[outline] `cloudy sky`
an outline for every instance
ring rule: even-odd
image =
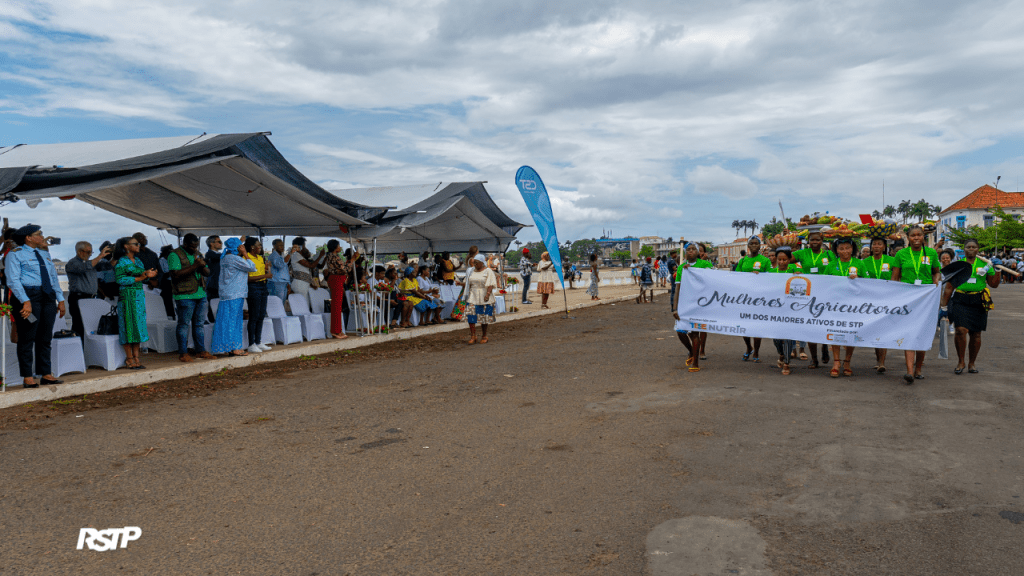
[[[263,0],[147,2],[110,0],[36,2],[0,1],[0,145],[271,130],[273,143],[304,173],[327,188],[484,179],[501,207],[523,222],[531,222],[512,180],[518,166],[532,164],[549,185],[561,239],[599,236],[602,231],[724,241],[735,237],[733,219],[767,220],[777,214],[780,198],[790,217],[824,209],[850,217],[882,207],[882,180],[888,204],[907,197],[945,206],[1001,174],[1001,189],[1016,191],[1024,156],[1024,33],[1024,1],[929,2],[683,2],[660,0],[557,2],[542,0],[492,3],[466,0],[269,2]],[[53,200],[30,212],[22,203],[0,209],[14,223],[31,219],[67,237],[102,238],[136,230],[138,225],[77,203]],[[536,232],[528,228],[520,238],[534,240]]]

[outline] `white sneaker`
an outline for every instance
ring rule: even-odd
[[[256,354],[262,353],[263,349],[258,346],[259,345],[253,344],[247,349],[249,353]]]
[[[261,343],[259,346],[263,351],[269,351],[272,349],[269,345]]]

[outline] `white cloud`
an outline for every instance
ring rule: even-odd
[[[723,195],[732,199],[740,199],[752,197],[757,191],[757,186],[749,178],[729,171],[719,166],[698,166],[688,172],[685,180],[697,194]]]

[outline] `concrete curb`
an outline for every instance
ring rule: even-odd
[[[136,372],[121,370],[100,373],[95,377],[66,384],[27,389],[12,389],[0,394],[0,409],[37,402],[46,402],[66,397],[90,394],[170,380],[181,379],[211,373],[289,360],[301,357],[353,349],[393,341],[409,339],[426,335],[467,329],[467,325],[463,323],[450,323],[442,325],[420,328],[393,333],[360,337],[351,337],[345,340],[325,340],[292,348],[278,348],[262,354],[239,357],[226,357]],[[498,316],[497,324],[564,313],[564,307]],[[595,302],[591,301],[569,307],[569,311],[632,300],[636,296],[621,296]]]

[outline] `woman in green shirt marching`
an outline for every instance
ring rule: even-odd
[[[948,315],[950,320],[956,327],[954,342],[958,357],[958,363],[953,373],[961,375],[965,367],[964,357],[968,347],[968,334],[970,339],[969,346],[969,362],[966,366],[969,373],[978,373],[975,364],[981,345],[981,334],[987,327],[987,310],[984,293],[987,286],[993,289],[999,287],[1001,275],[990,265],[977,258],[979,247],[978,240],[971,239],[964,243],[965,261],[972,266],[972,274],[964,283],[954,289],[951,284],[947,284],[941,297],[940,316]]]
[[[872,238],[870,246],[870,256],[862,261],[864,265],[862,277],[883,280],[891,280],[896,261],[894,257],[887,255],[887,241],[883,238]],[[885,361],[887,354],[887,349],[875,348],[876,362],[875,368],[878,374],[886,373]]]
[[[834,263],[830,265],[827,271],[827,275],[846,277],[852,279],[857,279],[863,275],[864,263],[859,259],[853,257],[855,249],[855,242],[853,238],[841,238],[835,241],[835,249],[838,254]],[[832,345],[831,350],[834,364],[830,372],[831,378],[839,378],[841,367],[843,376],[853,376],[851,364],[854,347],[846,346],[844,359],[840,362],[841,346]]]
[[[748,255],[743,258],[737,263],[736,272],[752,272],[756,274],[762,272],[768,272],[771,268],[771,261],[765,256],[760,254],[761,241],[759,237],[755,235],[748,240],[747,247],[747,251]],[[743,360],[747,361],[753,353],[753,361],[759,364],[759,351],[762,338],[753,338],[753,346],[751,343],[751,338],[744,336],[743,339],[746,346],[746,352],[743,356]]]
[[[772,273],[786,273],[791,274],[796,273],[798,269],[795,264],[790,263],[792,255],[792,248],[787,245],[782,245],[774,249],[775,261],[775,265],[767,272]],[[773,342],[779,354],[778,366],[781,370],[783,375],[790,375],[790,370],[789,362],[792,356],[796,343],[794,340],[784,339],[773,339]]]
[[[813,231],[807,235],[808,248],[798,250],[793,253],[793,261],[801,274],[811,274],[822,275],[826,273],[827,269],[837,258],[834,252],[823,247],[823,237],[821,231]],[[809,369],[818,369],[818,343],[807,343],[811,354]],[[828,345],[822,344],[821,363],[829,362]],[[806,355],[802,355],[800,359],[806,359]],[[802,353],[802,343],[798,342],[801,347]]]
[[[940,261],[935,250],[924,245],[924,232],[920,226],[912,226],[908,233],[909,246],[897,252],[893,266],[892,280],[917,285],[937,285],[939,280]],[[905,382],[909,385],[913,384],[915,379],[923,379],[922,371],[925,355],[925,351],[906,350],[905,354],[907,373],[904,377]]]
[[[692,243],[688,243],[685,248],[685,259],[677,268],[675,279],[677,285],[674,293],[672,305],[674,319],[677,321],[676,332],[679,339],[688,351],[688,357],[686,363],[689,372],[700,372],[699,355],[702,344],[708,335],[704,332],[690,331],[682,328],[678,323],[680,319],[678,312],[678,304],[680,296],[680,282],[685,269],[690,268],[714,269],[713,265],[707,260],[698,259],[698,247]]]

